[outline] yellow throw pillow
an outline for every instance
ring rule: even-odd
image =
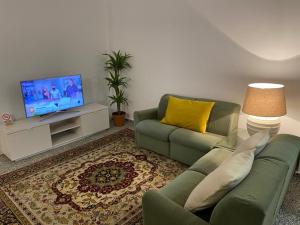
[[[216,102],[208,102],[193,100],[182,99],[171,96],[168,99],[168,104],[165,116],[161,121],[161,123],[172,125],[204,133],[206,132],[207,121],[208,121],[212,108]]]

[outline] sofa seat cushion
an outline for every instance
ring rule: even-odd
[[[184,206],[185,203],[188,197],[192,191],[205,177],[205,175],[201,173],[195,171],[191,171],[187,170],[173,180],[160,190],[161,195],[162,194],[171,200],[182,206]]]
[[[196,161],[189,169],[195,171],[200,172],[203,174],[207,175],[217,168],[224,160],[230,157],[233,153],[230,149],[224,148],[215,148],[213,149],[205,155]]]
[[[164,141],[169,141],[169,137],[170,135],[177,127],[160,123],[160,121],[158,120],[152,120],[148,119],[150,120],[144,120],[138,123],[136,127],[136,131],[156,139]]]
[[[186,129],[182,128],[177,128],[170,136],[170,141],[175,143],[178,144],[192,148],[197,149],[205,153],[208,152],[224,139],[224,136],[219,135],[210,133],[201,133]]]

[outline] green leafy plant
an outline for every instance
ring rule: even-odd
[[[111,101],[111,105],[116,103],[117,107],[117,112],[118,114],[122,114],[121,107],[122,105],[127,104],[128,104],[128,100],[125,95],[125,89],[126,89],[128,85],[128,81],[127,77],[123,74],[124,71],[131,68],[131,64],[127,61],[133,56],[129,55],[131,54],[123,53],[119,50],[118,52],[113,51],[111,54],[104,54],[108,58],[105,63],[105,69],[108,73],[108,76],[105,78],[108,84],[109,90],[113,89],[114,93],[110,96],[109,97]]]

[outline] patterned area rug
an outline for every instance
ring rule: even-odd
[[[72,224],[76,225],[85,224],[95,224],[138,225],[142,224],[141,211],[141,201],[143,193],[150,189],[156,189],[163,186],[186,169],[184,165],[149,151],[134,147],[133,130],[127,129],[117,133],[92,142],[58,155],[7,174],[0,176],[0,224]]]
[[[147,190],[153,188],[160,188],[184,170],[185,166],[151,152],[134,147],[132,130],[127,129],[120,132],[75,148],[66,152],[7,174],[0,176],[0,225],[49,224],[73,224],[78,225],[103,224],[142,225],[141,204],[141,196]],[[293,177],[281,209],[278,215],[274,225],[300,225],[300,175]]]

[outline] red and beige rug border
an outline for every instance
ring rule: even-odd
[[[28,225],[26,224],[31,224],[28,220],[21,212],[16,206],[2,190],[0,188],[0,200],[5,204],[18,220],[21,224]]]

